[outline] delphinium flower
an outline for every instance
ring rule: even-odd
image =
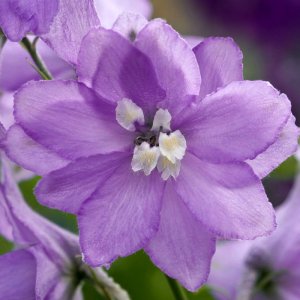
[[[300,205],[299,201],[300,193],[300,176],[298,176],[294,187],[285,203],[277,211],[278,228],[270,237],[262,238],[252,242],[246,241],[227,242],[219,245],[217,249],[208,283],[212,286],[216,298],[222,300],[259,300],[263,299],[282,300],[295,300],[300,298],[300,289],[299,285],[300,279],[299,269],[300,257],[300,238],[299,219]]]
[[[30,83],[21,88],[15,96],[15,125],[10,128],[5,145],[9,158],[43,176],[36,190],[36,195],[42,204],[78,215],[81,246],[85,261],[92,266],[107,265],[119,257],[128,255],[143,248],[157,266],[170,276],[177,279],[189,290],[195,290],[204,283],[208,275],[216,238],[233,239],[251,239],[271,233],[275,227],[275,214],[259,180],[296,150],[298,132],[291,113],[289,100],[266,81],[243,81],[242,68],[242,55],[236,44],[229,38],[208,38],[192,50],[172,28],[161,20],[153,20],[140,31],[125,37],[114,31],[101,28],[91,30],[83,40],[77,63],[78,82],[58,80]]]
[[[0,234],[9,240],[15,242],[16,250],[0,256],[0,293],[2,299],[24,299],[28,300],[35,299],[46,299],[50,300],[67,299],[82,299],[81,286],[82,288],[82,280],[90,277],[98,279],[98,289],[116,299],[123,300],[128,300],[129,298],[126,292],[121,289],[102,269],[98,268],[93,270],[85,266],[82,262],[80,254],[80,250],[77,236],[62,229],[33,212],[25,203],[12,176],[7,159],[1,154],[0,211]]]

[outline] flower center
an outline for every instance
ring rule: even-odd
[[[140,107],[135,104],[132,100],[124,98],[118,102],[116,110],[116,121],[124,128],[130,131],[137,132],[137,136],[134,141],[135,146],[131,165],[134,172],[143,171],[145,175],[149,175],[156,167],[165,181],[170,177],[176,178],[179,174],[180,170],[181,161],[185,154],[186,148],[186,141],[180,130],[172,131],[171,128],[171,120],[172,118],[168,110],[158,109],[153,119],[152,127],[145,125],[145,119],[143,111]]]

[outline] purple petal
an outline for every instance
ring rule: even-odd
[[[144,112],[154,112],[158,102],[165,98],[165,93],[158,84],[154,70],[149,58],[133,46],[132,43],[119,34],[111,30],[99,29],[94,29],[85,37],[80,51],[78,63],[78,72],[79,80],[94,90],[103,97],[115,103],[123,98],[129,98],[138,105],[143,108]]]
[[[183,37],[185,40],[189,45],[192,49],[200,44],[204,39],[203,37],[199,36],[183,36]]]
[[[25,250],[18,250],[7,254],[0,256],[0,294],[2,299],[12,299],[19,300],[17,299],[36,300],[35,293],[36,265],[35,257],[29,252]]]
[[[44,175],[54,170],[59,169],[65,166],[69,161],[59,156],[54,152],[50,150],[39,144],[33,140],[25,133],[21,127],[17,125],[13,125],[8,131],[4,145],[7,156],[13,161],[19,165],[36,173],[40,175]]]
[[[49,32],[42,36],[43,40],[62,58],[69,63],[76,64],[80,46],[83,38],[88,32],[92,28],[101,24],[100,23],[94,6],[93,0],[83,0],[79,1],[67,0],[60,0],[58,13],[54,19]]]
[[[39,143],[66,159],[70,160],[102,153],[107,153],[126,149],[131,146],[134,139],[131,133],[124,130],[117,122],[115,118],[115,108],[102,100],[90,90],[83,85],[70,81],[42,81],[35,83],[30,83],[18,91],[15,97],[15,116],[16,120],[30,137]]]
[[[78,218],[80,233],[80,242],[85,261],[92,266],[96,266],[110,263],[118,257],[126,256],[142,248],[157,231],[159,223],[159,216],[164,185],[157,173],[153,173],[149,176],[146,176],[132,172],[129,159],[123,163],[105,183],[82,205]]]
[[[3,93],[0,97],[0,115],[1,121],[5,129],[7,129],[12,125],[14,124],[14,120],[13,111],[14,100],[13,93],[9,93],[3,92]]]
[[[199,65],[202,78],[200,93],[200,99],[211,93],[217,91],[217,89],[226,85],[233,81],[239,81],[243,80],[243,64],[242,62],[243,56],[241,51],[235,42],[230,38],[206,38],[197,47],[193,49]]]
[[[264,152],[260,154],[252,160],[247,161],[249,165],[253,168],[254,172],[261,178],[262,178],[269,174],[273,170],[277,167],[290,156],[296,152],[298,146],[299,128],[295,124],[295,119],[292,115],[285,126],[282,130],[277,140]]]
[[[4,139],[6,135],[6,130],[2,123],[0,121],[0,143],[2,144]]]
[[[111,1],[103,0],[94,0],[96,9],[102,25],[106,28],[111,28],[115,21],[121,14],[125,12],[129,12],[142,15],[147,18],[149,18],[152,12],[152,6],[150,0],[109,0]]]
[[[114,24],[112,28],[112,30],[117,32],[119,33],[126,38],[130,40],[134,40],[136,36],[145,26],[148,22],[146,18],[141,15],[132,13],[122,13],[118,18]]]
[[[186,95],[198,95],[200,87],[201,79],[198,65],[194,54],[189,46],[171,26],[161,20],[155,20],[148,23],[138,35],[135,43],[138,49],[145,53],[151,60],[158,78],[159,84],[163,87],[167,94],[166,101],[160,105],[170,110],[171,114],[178,112],[184,108],[187,104],[183,99]]]
[[[180,281],[188,290],[193,291],[197,290],[206,280],[209,272],[211,259],[215,249],[215,240],[213,236],[195,217],[186,207],[182,200],[177,194],[170,183],[166,187],[164,194],[163,203],[161,214],[161,219],[158,231],[145,249],[155,264],[170,276]]]
[[[176,182],[176,190],[196,217],[213,232],[222,238],[231,239],[251,239],[271,233],[275,228],[275,215],[271,203],[269,203],[261,183],[252,170],[246,163],[212,164],[200,160],[188,152],[182,162],[180,174]]]
[[[27,33],[32,32],[36,35],[47,33],[54,18],[58,11],[58,0],[53,0],[49,1],[45,0],[33,0],[29,1],[25,0],[6,0],[4,1],[0,1],[0,26],[8,38],[13,41],[20,41]]]
[[[32,80],[40,80],[40,76],[31,64],[33,63],[29,55],[19,44],[7,41],[1,53],[0,70],[0,88],[5,91],[14,91],[20,88],[25,82]],[[37,44],[37,48],[38,52],[49,69],[54,78],[59,79],[71,79],[75,77],[74,72],[70,65],[69,65],[58,57],[41,39]]]
[[[13,233],[13,229],[12,224],[8,210],[8,209],[5,203],[5,194],[4,194],[2,189],[1,188],[0,195],[0,234],[6,238],[7,240],[12,241],[14,240]]]
[[[234,82],[206,97],[192,110],[188,113],[185,121],[179,128],[186,138],[189,150],[202,159],[220,163],[238,161],[243,161],[247,159],[253,159],[259,154],[263,152],[272,144],[276,141],[291,114],[289,101],[285,95],[281,94],[268,83],[259,81],[243,81],[241,82]]]
[[[36,246],[29,248],[31,253],[35,258],[37,267],[36,268],[36,284],[35,291],[37,299],[49,299],[48,296],[53,288],[58,282],[62,278],[61,273],[58,267],[46,254],[41,246]]]
[[[57,262],[59,264],[65,264],[69,261],[71,257],[80,253],[77,237],[43,218],[30,209],[26,204],[21,195],[17,185],[13,177],[6,160],[3,157],[1,175],[2,173],[1,191],[3,196],[1,204],[4,207],[8,222],[11,227],[12,233],[12,240],[20,245],[30,245],[38,243],[44,250],[53,262]]]
[[[241,286],[243,279],[242,277],[250,272],[245,264],[250,249],[252,244],[251,242],[243,241],[231,241],[229,242],[220,242],[217,246],[216,252],[213,258],[212,262],[211,271],[208,280],[207,284],[212,287],[213,294],[216,296],[216,299],[221,300],[237,299],[238,290]]]
[[[107,155],[98,155],[80,159],[70,164],[63,168],[53,172],[44,177],[39,183],[36,189],[36,195],[40,203],[49,207],[76,214],[84,201],[89,198],[98,187],[109,178],[122,162],[129,155],[121,153],[114,153]]]

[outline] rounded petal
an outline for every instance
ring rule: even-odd
[[[165,98],[165,92],[158,84],[155,72],[149,58],[140,51],[134,47],[132,43],[119,34],[111,30],[100,28],[90,31],[84,39],[79,55],[78,66],[77,73],[80,81],[96,91],[98,94],[114,103],[124,98],[129,98],[135,103],[143,109],[144,113],[149,112],[153,113],[158,102]]]
[[[94,6],[93,0],[83,0],[79,1],[67,0],[60,0],[59,3],[58,13],[51,24],[50,31],[41,37],[58,55],[60,57],[69,63],[76,64],[80,46],[83,38],[91,28],[101,25]]]
[[[243,57],[242,52],[232,38],[222,38],[215,37],[204,39],[198,46],[193,49],[198,62],[202,78],[200,93],[200,99],[211,93],[217,91],[217,89],[226,85],[233,81],[239,81],[243,80],[243,65],[242,61]]]
[[[196,107],[190,109],[185,120],[179,127],[186,139],[189,150],[202,159],[220,163],[238,161],[243,161],[247,159],[253,159],[259,154],[263,152],[272,144],[276,141],[291,114],[289,101],[285,95],[281,94],[267,82],[257,81],[242,81],[232,83],[214,93],[207,96]]]
[[[214,164],[208,163],[200,160],[192,154],[187,153],[185,157],[182,161],[180,173],[176,181],[176,190],[196,217],[213,232],[221,238],[232,239],[251,239],[271,233],[275,228],[275,214],[271,204],[268,200],[261,183],[252,170],[246,163]]]
[[[21,0],[6,0],[4,1],[0,1],[0,26],[4,32],[7,37],[14,42],[19,41],[24,37],[27,33],[32,32],[36,35],[44,34],[48,32],[51,24],[55,16],[58,12],[59,0],[53,0],[49,1],[45,0],[35,0],[31,1]]]
[[[158,231],[146,247],[146,251],[150,256],[153,261],[163,272],[176,279],[190,291],[196,291],[206,281],[209,273],[211,259],[215,250],[215,238],[195,217],[187,208],[172,186],[172,183],[168,182],[164,193],[160,224]]]
[[[15,96],[15,117],[17,122],[32,139],[53,151],[63,158],[72,160],[97,154],[106,153],[126,149],[133,144],[134,137],[120,126],[116,120],[114,107],[104,102],[91,91],[83,85],[70,81],[42,81],[38,82],[32,82],[21,88]]]
[[[189,46],[171,26],[161,20],[153,20],[146,25],[143,30],[139,33],[135,42],[135,45],[150,58],[158,78],[159,84],[163,87],[167,94],[166,100],[160,104],[163,108],[167,108],[171,113],[173,115],[183,109],[187,104],[184,100],[185,95],[198,95],[200,87],[201,79],[200,73],[196,58],[193,52]]]
[[[98,155],[80,159],[73,162],[63,168],[53,172],[43,177],[36,188],[35,193],[39,202],[46,206],[74,214],[78,213],[80,207],[83,202],[88,199],[99,186],[108,179],[128,155],[120,153],[114,153],[107,155]]]
[[[162,196],[164,186],[158,174],[154,172],[148,176],[132,172],[130,168],[130,160],[123,163],[114,173],[82,206],[79,212],[78,220],[80,232],[80,242],[84,257],[85,262],[92,266],[96,266],[110,263],[118,257],[124,257],[142,248],[157,231],[159,223]]]
[[[115,31],[119,33],[129,40],[134,41],[137,35],[145,26],[148,22],[146,18],[141,15],[132,13],[122,13],[118,18],[114,24],[112,28]]]
[[[25,250],[19,250],[0,256],[0,292],[2,299],[19,299],[34,300],[36,299],[35,294],[36,270],[36,262],[34,256]]]
[[[44,175],[54,170],[59,169],[65,166],[69,161],[61,157],[54,152],[44,147],[33,140],[25,133],[21,127],[17,125],[13,125],[8,131],[5,139],[4,146],[7,156],[13,161],[24,168],[32,171],[39,175]]]
[[[277,167],[289,157],[297,151],[298,146],[299,128],[295,124],[295,118],[291,115],[287,123],[281,132],[277,140],[265,151],[252,160],[248,160],[247,162],[252,168],[258,177],[262,178],[269,174],[273,170]]]
[[[149,18],[152,12],[152,6],[150,0],[112,0],[108,1],[106,0],[94,0],[96,9],[102,25],[106,28],[111,28],[115,21],[122,13],[127,12],[135,13],[140,14],[145,17]]]

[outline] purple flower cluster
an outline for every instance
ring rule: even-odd
[[[300,277],[299,271],[300,253],[300,236],[298,220],[299,213],[300,178],[298,174],[294,187],[285,203],[278,209],[277,214],[278,227],[275,233],[268,237],[262,238],[252,242],[227,242],[220,244],[213,260],[213,265],[208,284],[218,287],[215,292],[216,298],[220,300],[251,299],[259,300],[268,299],[275,299],[294,300],[300,297],[299,283]]]
[[[243,80],[242,53],[231,38],[206,38],[193,49],[170,25],[159,19],[148,21],[142,16],[131,12],[120,15],[110,30],[111,21],[106,20],[105,28],[101,26],[92,1],[59,1],[55,14],[46,31],[40,31],[39,16],[43,21],[44,1],[35,0],[29,7],[22,1],[4,1],[19,5],[10,7],[16,18],[5,18],[3,9],[8,10],[8,6],[0,5],[0,24],[9,39],[17,40],[29,31],[39,35],[54,51],[57,55],[73,66],[76,71],[77,79],[60,80],[59,71],[55,80],[29,82],[19,88],[14,97],[14,123],[7,132],[2,143],[8,157],[17,164],[42,176],[35,192],[38,199],[44,205],[77,215],[79,227],[79,242],[85,263],[93,267],[108,265],[119,257],[125,257],[143,248],[156,265],[168,275],[178,280],[190,291],[198,289],[207,279],[217,239],[253,239],[270,234],[276,227],[275,214],[260,180],[296,151],[298,132],[287,96],[278,92],[269,82]],[[75,253],[59,235],[59,250],[68,248],[66,256],[72,257],[80,251],[77,244]],[[27,260],[34,260],[26,250],[20,259],[27,267]],[[44,239],[58,235],[46,227]],[[26,31],[17,31],[20,20],[26,23]],[[33,18],[24,18],[23,7],[27,8]],[[97,10],[101,17],[102,1],[98,1]],[[142,5],[139,10],[149,12],[148,6]]]

